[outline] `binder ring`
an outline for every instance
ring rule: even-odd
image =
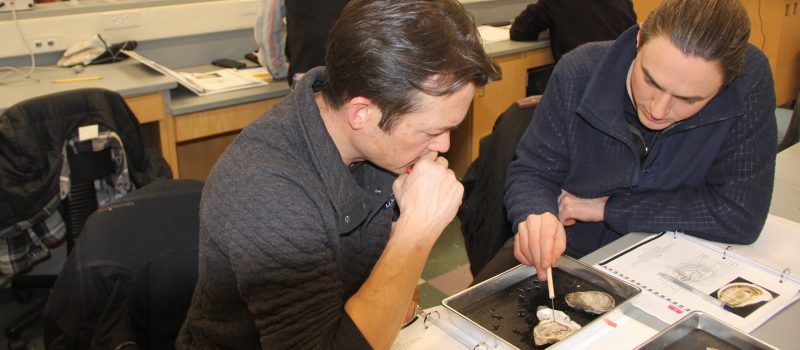
[[[785,268],[782,272],[780,278],[779,283],[783,283],[784,277],[786,274],[790,274],[790,272],[791,272],[789,268]]]
[[[473,350],[483,349],[487,349],[488,350],[489,348],[487,344],[485,342],[481,341],[480,343],[476,344],[473,348]]]
[[[424,329],[428,329],[430,326],[430,324],[434,323],[438,320],[440,316],[439,312],[435,310],[436,311],[424,313],[423,324]]]
[[[726,255],[728,250],[732,248],[732,247],[733,246],[729,245],[724,249],[722,259],[726,259]]]

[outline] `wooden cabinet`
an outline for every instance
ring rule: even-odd
[[[490,133],[498,116],[504,111],[515,101],[525,97],[528,69],[539,67],[553,63],[550,47],[530,51],[497,57],[494,61],[502,68],[502,79],[491,83],[477,91],[473,103],[473,110],[471,124],[470,160],[477,158],[480,139]]]
[[[165,108],[164,94],[168,92],[159,92],[155,93],[133,96],[128,96],[124,98],[128,105],[137,117],[145,130],[146,134],[151,135],[150,139],[157,139],[162,154],[173,171],[173,175],[176,179],[180,175],[178,167],[175,139],[175,133],[173,119],[164,112]],[[155,126],[155,131],[151,128],[149,126]]]
[[[797,97],[800,90],[800,0],[786,0],[782,10],[782,16],[780,22],[780,36],[774,70],[777,102],[781,105],[786,103]]]
[[[279,97],[265,100],[171,117],[175,124],[175,140],[179,162],[178,168],[182,178],[205,179],[221,154],[235,138],[239,131],[255,120],[267,111],[281,99]]]
[[[525,97],[527,82],[527,70],[553,63],[550,47],[538,49],[494,57],[495,62],[502,68],[502,79],[491,83],[483,88],[477,90],[469,113],[465,120],[451,135],[451,144],[450,151],[443,155],[448,159],[450,167],[460,179],[465,173],[470,163],[478,156],[480,139],[491,133],[494,123],[501,113],[517,100]]]
[[[165,111],[164,94],[168,91],[149,94],[125,97],[126,102],[138,118],[149,138],[158,141],[162,154],[172,169],[174,178],[205,179],[218,158],[233,140],[240,130],[260,116],[281,99],[275,98],[178,116],[169,115]]]

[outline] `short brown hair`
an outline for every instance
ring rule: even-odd
[[[644,23],[640,40],[640,46],[644,44],[649,38],[663,35],[684,54],[690,57],[699,57],[711,62],[718,62],[722,71],[725,85],[730,84],[741,72],[750,33],[750,23],[746,10],[739,0],[664,0],[648,17]]]
[[[346,6],[331,32],[327,48],[326,61],[326,79],[322,92],[328,103],[335,109],[341,108],[348,99],[359,96],[369,98],[382,110],[383,115],[379,124],[382,130],[389,131],[399,118],[417,108],[412,99],[419,92],[434,96],[453,94],[468,82],[480,87],[500,77],[500,70],[484,50],[473,18],[457,0],[353,0]]]

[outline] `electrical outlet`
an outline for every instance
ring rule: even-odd
[[[0,0],[0,12],[9,12],[13,9],[14,11],[31,10],[34,8],[34,0]]]
[[[64,48],[60,47],[61,42],[60,36],[56,35],[46,35],[44,36],[35,37],[30,40],[31,49],[36,52],[44,52],[55,51]]]
[[[109,29],[126,28],[135,27],[139,26],[140,16],[140,11],[135,10],[133,11],[118,11],[106,13],[103,16],[104,28]]]

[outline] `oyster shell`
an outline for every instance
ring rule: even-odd
[[[539,346],[547,344],[551,344],[561,340],[581,328],[581,326],[569,318],[564,312],[556,310],[554,311],[550,308],[541,305],[537,310],[537,318],[541,321],[533,328],[533,337],[535,345]],[[555,314],[555,319],[552,318]]]
[[[615,307],[615,301],[609,294],[599,291],[585,291],[583,292],[573,292],[566,295],[565,298],[566,302],[570,307],[594,314],[601,314],[611,310]]]
[[[718,290],[717,294],[717,298],[728,306],[735,308],[751,305],[764,301],[769,301],[773,299],[772,294],[765,289],[755,284],[748,283],[735,282],[726,285]]]

